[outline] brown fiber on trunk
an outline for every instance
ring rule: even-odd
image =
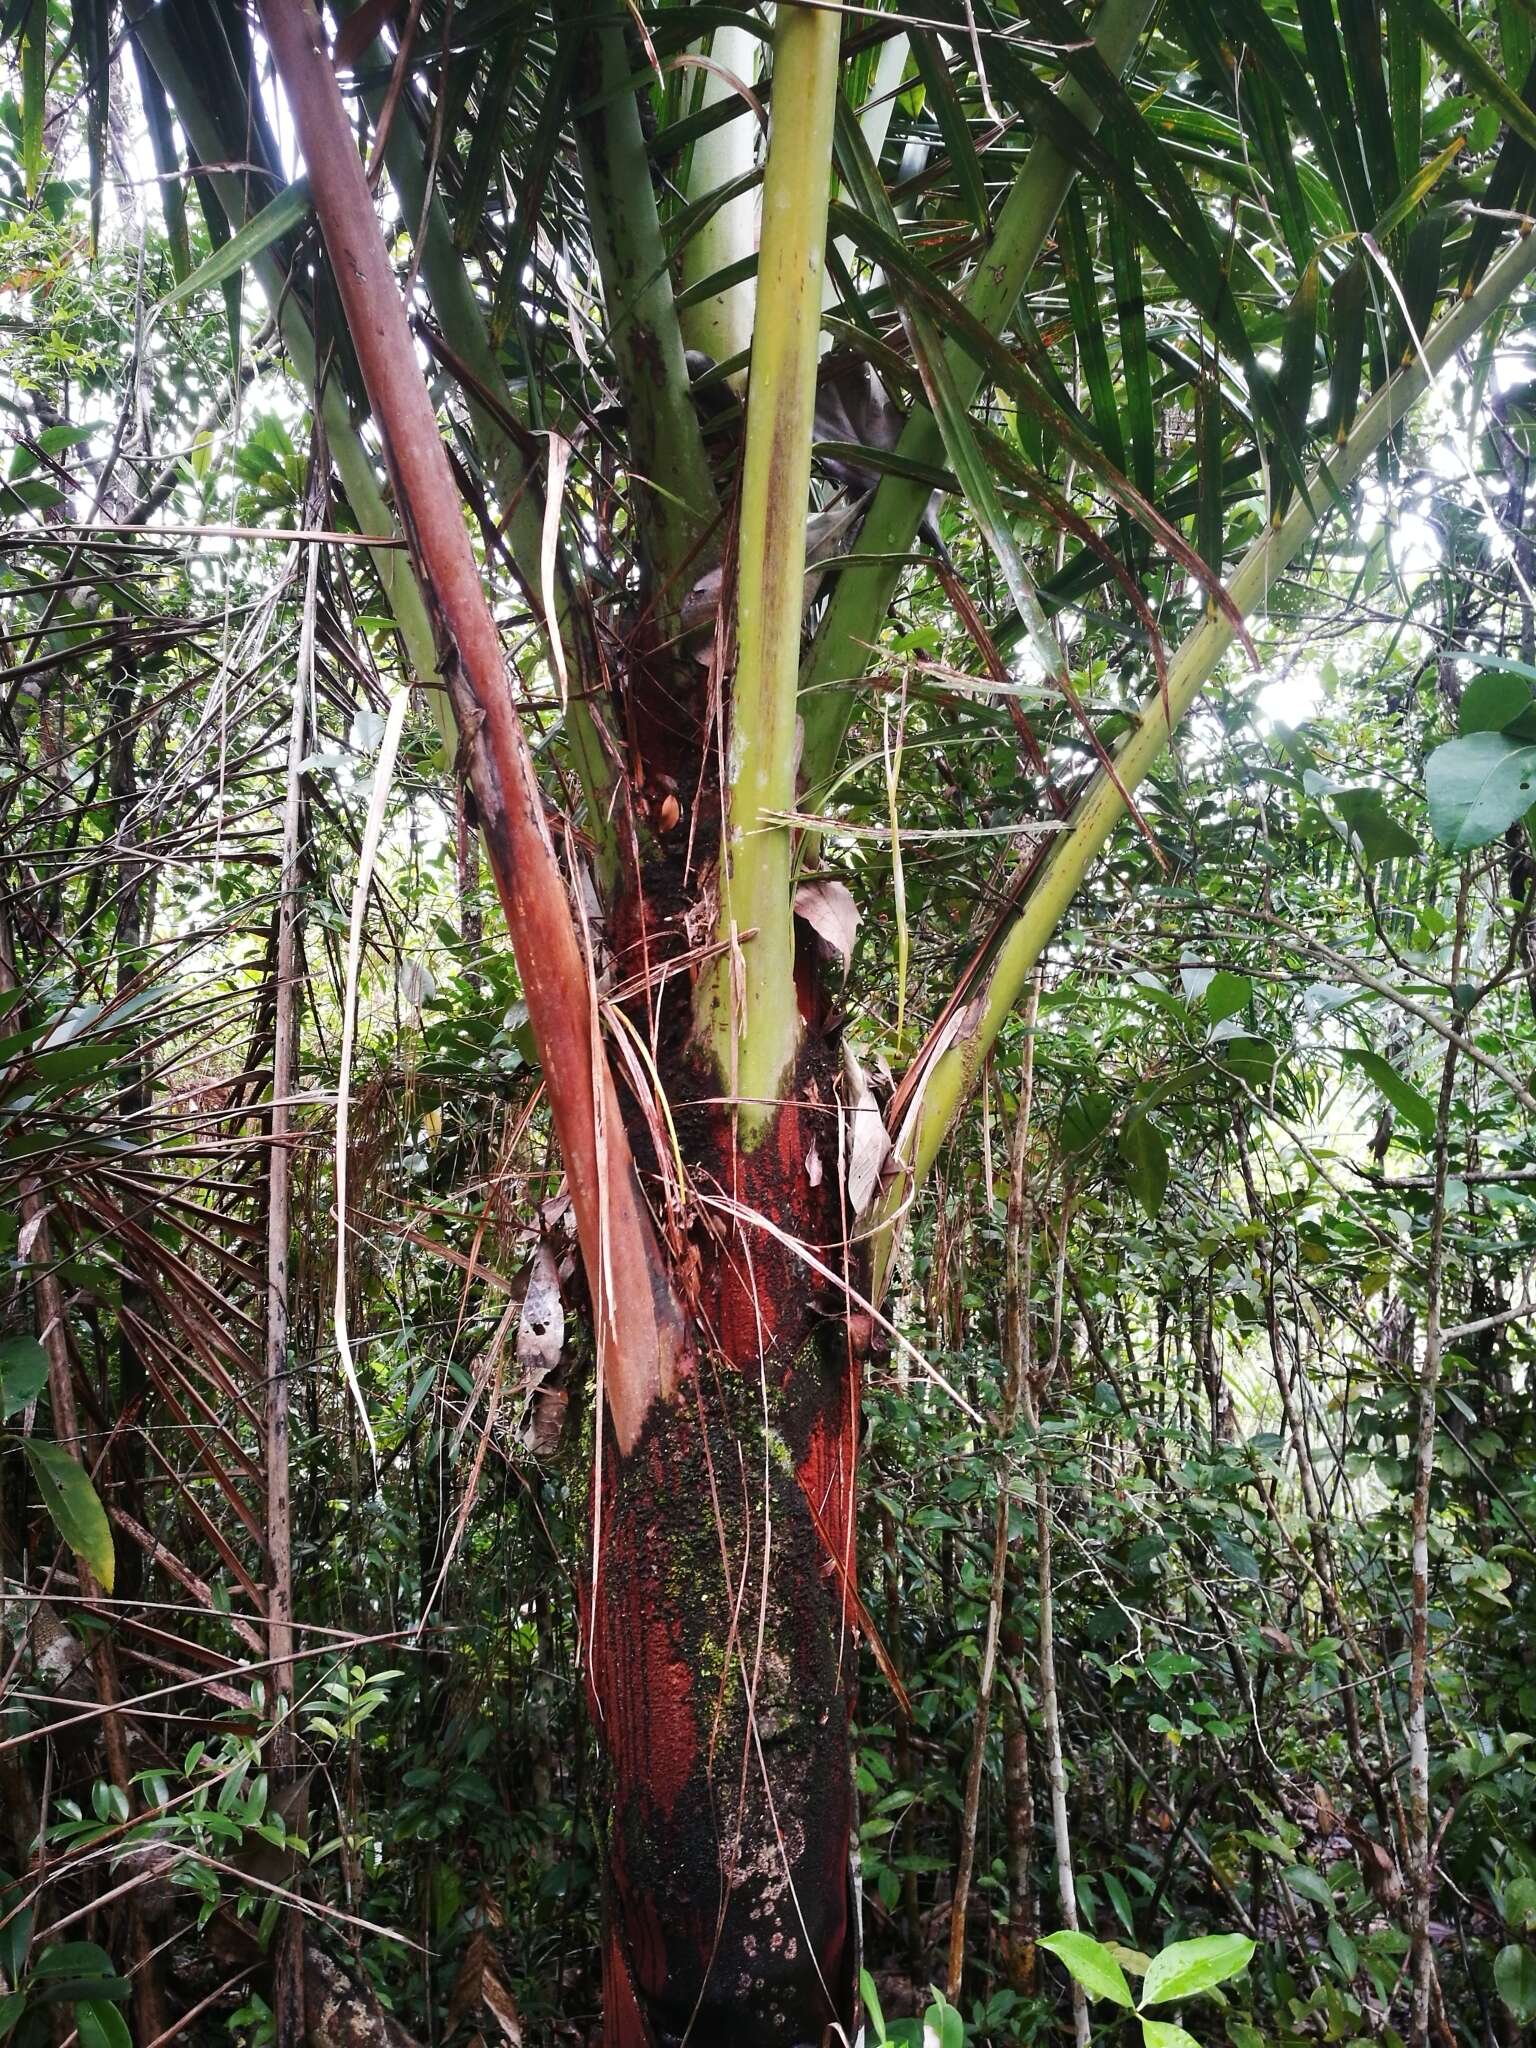
[[[812,1035],[788,1084],[789,1096],[756,1149],[738,1153],[717,1086],[680,1056],[670,1079],[680,1144],[710,1232],[695,1227],[689,1296],[696,1353],[674,1402],[655,1404],[631,1456],[620,1458],[610,1432],[601,1464],[599,1578],[584,1618],[591,1696],[611,1786],[605,2008],[609,2048],[669,2043],[821,2043],[835,2021],[852,2030],[856,1944],[849,1876],[852,1805],[847,1746],[856,1668],[853,1520],[859,1377],[838,1290],[777,1236],[731,1213],[730,1205],[765,1216],[835,1273],[844,1263],[837,1148],[837,1052],[833,1038]]]

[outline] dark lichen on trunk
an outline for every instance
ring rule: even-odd
[[[658,1059],[684,1164],[696,1194],[676,1285],[691,1313],[694,1353],[675,1400],[655,1405],[627,1458],[607,1431],[595,1495],[598,1570],[583,1619],[590,1696],[610,1787],[604,2037],[615,2048],[642,2043],[819,2043],[853,2019],[856,1937],[848,1867],[853,1814],[848,1750],[856,1672],[854,1524],[859,1372],[846,1317],[846,1220],[838,1173],[841,1052],[835,1027],[811,1026],[769,1128],[751,1149],[742,1147],[716,1071],[691,1041],[686,973],[656,1021]],[[654,848],[619,920],[627,951],[639,947],[642,915],[650,961],[682,948],[688,901],[708,884],[674,846]],[[634,1117],[636,1157],[647,1156],[642,1118]]]

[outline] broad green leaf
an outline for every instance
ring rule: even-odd
[[[1122,1128],[1119,1139],[1119,1151],[1127,1170],[1127,1181],[1138,1202],[1149,1218],[1155,1217],[1166,1194],[1170,1168],[1167,1145],[1162,1133],[1146,1114],[1137,1114]]]
[[[1119,1920],[1127,1935],[1134,1939],[1135,1933],[1134,1917],[1129,1898],[1123,1883],[1114,1873],[1106,1872],[1103,1878],[1104,1887]]]
[[[1530,684],[1511,668],[1480,672],[1466,685],[1459,708],[1460,733],[1464,735],[1481,732],[1504,732],[1531,710],[1533,699]]]
[[[924,2048],[965,2048],[965,2030],[962,2015],[934,1988],[932,2002],[924,2014]]]
[[[886,2024],[876,1986],[868,1970],[861,1967],[859,1975],[860,1991],[865,2009],[874,2031],[874,2038],[877,2044],[886,2042],[887,2036]]]
[[[115,1558],[110,1526],[100,1500],[85,1469],[60,1445],[30,1440],[23,1446],[49,1514],[63,1539],[93,1574],[105,1592],[110,1593],[114,1584]]]
[[[1273,1082],[1277,1058],[1275,1047],[1267,1039],[1257,1036],[1238,1026],[1235,1019],[1229,1019],[1224,1025],[1213,1027],[1213,1035],[1223,1064],[1249,1086],[1258,1091],[1266,1090]]]
[[[1335,1918],[1330,1918],[1327,1929],[1328,1946],[1347,1981],[1352,1981],[1359,1968],[1359,1954],[1357,1945]]]
[[[1393,1106],[1427,1138],[1433,1134],[1436,1121],[1435,1108],[1424,1094],[1401,1075],[1380,1055],[1361,1048],[1354,1048],[1346,1056],[1347,1063],[1361,1069]]]
[[[1158,2021],[1142,2017],[1141,2023],[1144,2048],[1201,2048],[1201,2044],[1182,2027],[1174,2023]]]
[[[1202,1006],[1212,1024],[1220,1023],[1246,1008],[1252,1000],[1252,984],[1247,978],[1225,970],[1217,970],[1206,984],[1201,996]]]
[[[1520,2025],[1527,2025],[1536,2020],[1536,1953],[1524,1945],[1512,1943],[1501,1949],[1494,1963],[1494,1982],[1501,2000]]]
[[[1359,843],[1361,853],[1368,866],[1393,858],[1417,858],[1421,852],[1418,842],[1390,813],[1383,792],[1374,788],[1339,790],[1331,798],[1332,804]]]
[[[35,198],[41,185],[45,166],[44,142],[48,56],[48,0],[33,0],[23,22],[21,41],[22,128],[21,157],[25,193],[28,199]]]
[[[1334,1905],[1333,1894],[1325,1879],[1317,1872],[1304,1865],[1296,1865],[1286,1870],[1284,1874],[1287,1886],[1295,1894],[1331,1913]]]
[[[1536,745],[1500,732],[1478,731],[1444,744],[1431,753],[1426,764],[1426,788],[1431,828],[1440,845],[1456,853],[1474,850],[1501,836],[1536,800]]]
[[[1058,1958],[1091,1997],[1108,1999],[1124,2009],[1134,2010],[1134,2003],[1126,1977],[1119,1963],[1103,1944],[1080,1932],[1062,1930],[1041,1939],[1040,1945]]]
[[[289,185],[155,305],[151,318],[157,318],[174,305],[234,276],[275,242],[303,222],[310,210],[309,180],[301,178]]]
[[[1524,1933],[1536,1930],[1536,1878],[1522,1876],[1513,1880],[1505,1890],[1503,1905],[1503,1918],[1512,1931]]]
[[[75,2016],[80,2048],[133,2048],[131,2036],[125,2020],[114,2004],[99,1999],[83,2001],[76,2006]]]
[[[8,1420],[35,1399],[47,1383],[48,1361],[42,1345],[33,1337],[23,1336],[0,1342],[0,1420]]]
[[[1191,1997],[1210,1989],[1246,1969],[1257,1944],[1244,1934],[1221,1934],[1171,1944],[1154,1957],[1144,1982],[1141,2000],[1142,2007]]]
[[[88,1041],[35,1054],[31,1063],[33,1070],[40,1079],[51,1084],[65,1083],[112,1064],[126,1049],[123,1043],[100,1040]]]
[[[111,1978],[115,1973],[115,1967],[109,1955],[96,1944],[84,1941],[73,1941],[50,1946],[32,1963],[33,1974],[40,1977]]]
[[[1077,1093],[1063,1111],[1060,1136],[1063,1149],[1072,1153],[1084,1152],[1103,1134],[1114,1116],[1114,1100],[1108,1094],[1097,1090],[1084,1090]]]

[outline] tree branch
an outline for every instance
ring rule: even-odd
[[[879,1301],[909,1201],[968,1099],[988,1053],[1091,865],[1126,812],[1126,797],[1141,783],[1208,682],[1236,636],[1228,613],[1209,609],[1169,664],[1166,688],[1150,695],[1107,769],[1101,766],[1081,794],[971,999],[957,1016],[951,1005],[938,1032],[918,1054],[902,1092],[909,1106],[894,1143],[901,1172],[870,1220],[874,1266],[871,1295]],[[1227,586],[1236,611],[1245,619],[1254,615],[1316,529],[1323,508],[1331,508],[1438,373],[1505,303],[1536,265],[1536,233],[1525,233],[1428,334],[1422,352],[1385,382],[1359,414],[1347,439],[1317,471],[1306,494],[1295,497],[1282,521],[1267,528],[1251,546]]]

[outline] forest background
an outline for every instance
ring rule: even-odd
[[[27,2048],[838,2039],[942,2042],[1515,2043],[1536,2023],[1536,1418],[1530,1372],[1536,1206],[1536,330],[1536,23],[1523,0],[1186,0],[774,9],[369,0],[315,17],[306,0],[8,0],[0,9],[0,808],[0,2038]]]

